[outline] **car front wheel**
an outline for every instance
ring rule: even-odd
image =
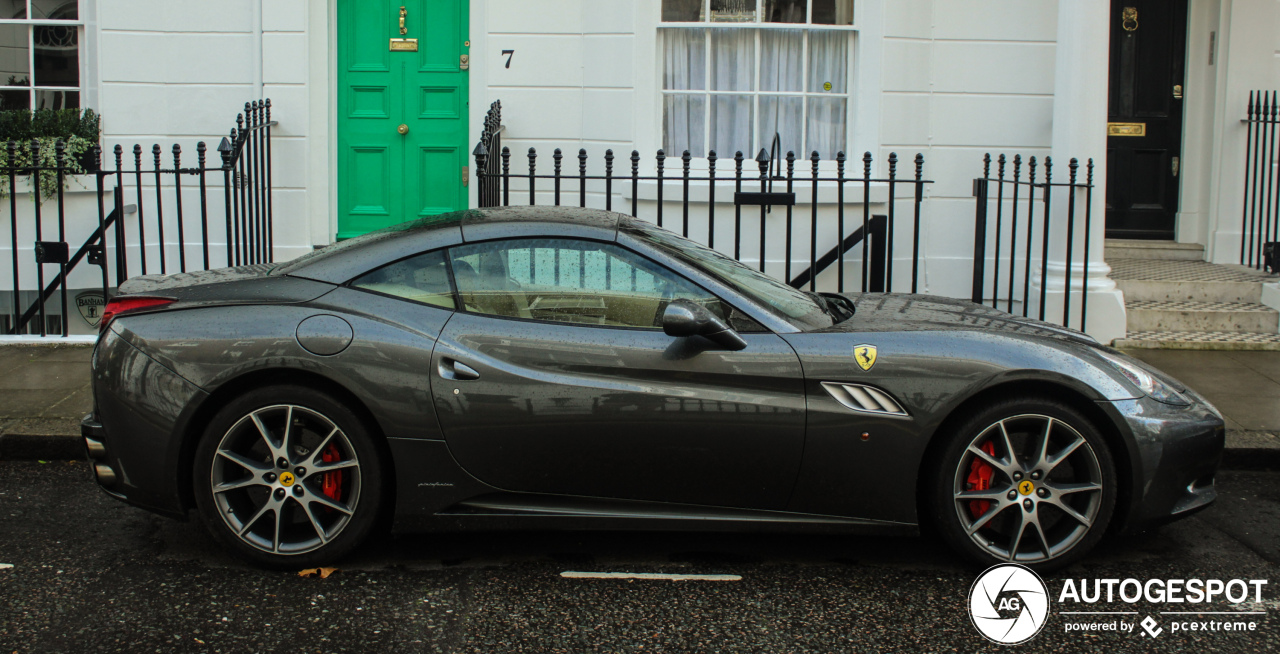
[[[309,567],[332,562],[356,548],[375,525],[382,500],[382,462],[368,429],[350,409],[328,394],[307,387],[286,385],[258,389],[230,402],[215,415],[206,430],[196,452],[194,476],[196,502],[203,521],[215,537],[236,554],[259,565],[281,568]]]
[[[1060,568],[1080,558],[1101,539],[1112,516],[1117,494],[1114,460],[1100,431],[1083,415],[1070,405],[1049,399],[1026,398],[1002,401],[969,415],[946,446],[933,479],[932,509],[937,527],[948,544],[977,563],[1016,562],[1043,571]]]

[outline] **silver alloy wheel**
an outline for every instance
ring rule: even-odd
[[[1035,413],[1004,418],[982,430],[968,445],[959,462],[954,479],[954,504],[962,527],[975,543],[998,559],[1026,563],[1043,562],[1063,555],[1087,536],[1102,506],[1103,482],[1101,466],[1091,445],[1073,426],[1059,419]],[[983,472],[989,480],[988,488],[981,488]]]
[[[210,483],[214,504],[226,525],[243,542],[259,550],[274,554],[293,555],[314,551],[336,538],[350,521],[358,505],[361,483],[359,459],[347,436],[332,420],[313,410],[300,406],[283,404],[259,408],[238,420],[220,440],[211,466]]]

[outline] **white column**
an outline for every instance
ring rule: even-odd
[[[1122,295],[1108,275],[1110,269],[1103,260],[1105,212],[1106,152],[1107,141],[1110,10],[1110,0],[1071,0],[1059,2],[1051,154],[1053,162],[1053,182],[1068,182],[1069,162],[1073,157],[1079,159],[1078,182],[1085,182],[1088,158],[1094,160],[1094,188],[1090,210],[1091,228],[1089,237],[1088,280],[1084,276],[1085,217],[1086,209],[1083,191],[1077,197],[1072,258],[1074,262],[1068,275],[1065,253],[1068,211],[1068,190],[1055,187],[1051,211],[1050,249],[1045,308],[1046,321],[1062,322],[1064,291],[1069,279],[1071,291],[1070,327],[1080,328],[1082,290],[1088,292],[1087,331],[1104,344],[1125,334],[1125,315]],[[1038,297],[1040,280],[1037,273],[1032,292]]]

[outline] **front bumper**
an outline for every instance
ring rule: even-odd
[[[1130,434],[1131,481],[1123,525],[1125,531],[1137,531],[1189,515],[1210,505],[1217,497],[1214,478],[1225,448],[1225,426],[1222,417],[1206,403],[1194,398],[1190,407],[1176,407],[1145,398],[1109,402],[1119,415]]]

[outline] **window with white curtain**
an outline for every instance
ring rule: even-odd
[[[803,160],[816,150],[822,159],[831,159],[846,147],[850,109],[850,63],[856,33],[853,0],[663,0],[661,33],[663,64],[663,147],[669,156],[679,156],[685,149],[698,158],[714,150],[718,157],[730,157],[740,149],[749,160],[762,148],[768,150],[777,135],[783,152],[793,151]]]

